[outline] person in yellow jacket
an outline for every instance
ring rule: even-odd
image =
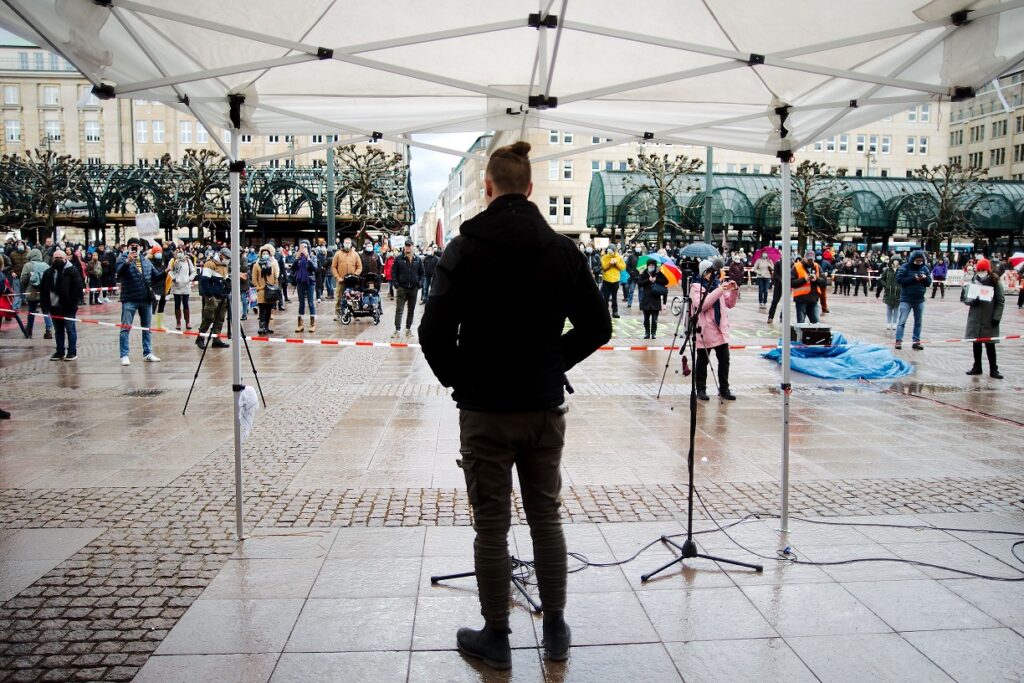
[[[601,266],[602,274],[601,293],[606,302],[611,301],[612,318],[619,318],[617,296],[622,274],[626,269],[626,264],[614,245],[610,245],[601,257]]]

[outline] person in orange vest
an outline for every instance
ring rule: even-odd
[[[817,307],[819,296],[819,283],[821,279],[821,272],[820,267],[815,261],[815,251],[807,250],[802,260],[796,262],[793,269],[791,286],[793,299],[796,307],[797,324],[802,323],[806,320],[811,323],[817,324],[819,321]]]

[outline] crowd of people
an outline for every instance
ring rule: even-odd
[[[400,249],[367,237],[360,252],[349,237],[330,248],[322,238],[315,246],[307,240],[247,247],[240,252],[240,275],[237,284],[229,279],[232,250],[220,242],[129,239],[122,244],[75,244],[49,238],[38,244],[9,238],[0,250],[0,295],[6,295],[8,310],[27,313],[23,333],[30,339],[36,331],[36,319],[41,316],[45,339],[57,339],[52,360],[77,360],[77,328],[74,320],[80,307],[109,304],[116,296],[121,304],[120,364],[130,365],[129,328],[137,323],[142,329],[143,361],[160,362],[152,350],[150,329],[164,329],[165,306],[173,301],[175,330],[193,330],[191,298],[199,294],[197,346],[229,347],[229,343],[219,337],[230,310],[229,297],[233,291],[239,296],[242,321],[254,312],[258,318],[258,335],[272,334],[271,320],[297,299],[297,333],[316,332],[316,307],[325,300],[335,300],[335,321],[341,321],[348,303],[347,290],[371,288],[381,295],[375,299],[382,315],[384,297],[395,301],[394,336],[411,336],[417,306],[427,302],[441,251],[433,243],[420,251],[408,239]]]
[[[418,304],[426,304],[442,253],[434,243],[420,250],[408,239],[401,248],[366,237],[360,247],[348,236],[331,247],[323,240],[249,246],[242,250],[239,282],[229,282],[231,250],[220,243],[129,239],[123,244],[72,244],[48,238],[41,244],[9,239],[0,251],[3,262],[0,294],[6,293],[14,310],[26,309],[25,335],[33,336],[41,312],[45,339],[55,339],[54,360],[74,361],[77,357],[77,330],[74,320],[80,306],[107,304],[117,295],[121,304],[120,361],[130,365],[129,326],[163,329],[166,304],[172,301],[175,329],[193,330],[191,297],[200,295],[197,346],[229,347],[220,335],[230,310],[228,295],[237,290],[243,320],[257,314],[259,335],[273,334],[272,321],[297,300],[296,333],[316,332],[317,307],[334,300],[334,322],[343,321],[351,300],[350,291],[374,293],[375,321],[383,316],[383,299],[394,301],[394,336],[411,336]],[[949,271],[961,271],[962,283],[994,287],[992,300],[971,300],[967,337],[998,337],[1006,290],[1018,285],[1024,265],[1013,270],[998,253],[990,259],[967,253],[840,252],[827,248],[807,251],[791,265],[791,294],[798,323],[816,323],[829,312],[828,296],[875,296],[885,307],[885,333],[894,332],[895,349],[902,349],[906,326],[911,321],[911,349],[922,350],[922,328],[926,299],[944,298]],[[684,275],[682,284],[693,292],[708,289],[713,313],[705,326],[709,339],[701,341],[697,378],[705,378],[708,351],[714,351],[727,372],[720,383],[728,395],[728,312],[742,296],[743,286],[756,286],[759,311],[767,311],[767,322],[773,325],[782,297],[782,270],[769,250],[749,254],[741,248],[726,252],[710,277],[699,259],[684,257],[681,243],[656,250],[640,241],[597,248],[590,242],[579,245],[612,318],[620,318],[619,305],[631,310],[635,302],[643,316],[644,339],[657,338],[659,317],[668,303],[671,285],[654,258],[640,268],[641,258],[652,253],[674,262]],[[145,362],[160,362],[152,349],[150,332],[142,332],[142,357]],[[985,343],[991,377],[1000,377],[994,342]],[[977,342],[971,375],[980,373],[982,344]],[[1016,304],[1024,308],[1023,287]]]

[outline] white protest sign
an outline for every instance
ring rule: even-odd
[[[977,300],[987,302],[992,302],[994,295],[994,287],[981,285],[973,282],[967,285],[966,299],[971,300]]]
[[[955,270],[951,269],[947,271],[946,281],[946,285],[951,286],[962,286],[964,279],[964,270]]]
[[[141,238],[149,240],[160,237],[160,232],[159,219],[156,213],[138,213],[135,218],[136,228]]]

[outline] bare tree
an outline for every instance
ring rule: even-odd
[[[843,178],[847,172],[846,168],[833,169],[820,162],[804,160],[792,170],[790,189],[794,224],[797,230],[798,252],[802,254],[806,250],[809,239],[833,242],[838,233],[840,217],[843,211],[850,206],[849,185]],[[775,189],[770,192],[776,195],[770,201],[780,203],[780,190]]]
[[[634,173],[624,179],[623,185],[628,194],[632,194],[641,205],[648,204],[653,208],[656,216],[657,242],[659,247],[663,246],[668,208],[678,195],[694,191],[699,187],[690,175],[699,173],[703,164],[702,160],[681,155],[673,157],[668,155],[646,154],[642,147],[636,158],[627,158],[628,169]]]
[[[200,238],[204,227],[212,227],[211,216],[223,213],[227,205],[228,189],[227,159],[216,151],[187,149],[180,163],[174,164],[167,155],[162,161],[163,177],[168,184],[167,196],[171,198],[175,219],[187,226],[197,228]]]
[[[40,239],[54,235],[56,218],[64,204],[82,197],[82,185],[85,181],[83,166],[80,160],[48,150],[25,150],[24,155],[4,155],[0,161],[0,190],[5,198],[8,211],[17,215],[23,226],[37,221],[43,224]]]
[[[970,199],[981,191],[980,180],[988,173],[988,169],[971,166],[965,167],[958,162],[950,164],[942,164],[931,166],[923,165],[914,171],[915,178],[929,183],[934,192],[937,205],[934,217],[924,226],[923,237],[923,246],[930,252],[939,252],[942,240],[951,240],[954,236],[971,234],[972,230],[969,212]]]
[[[399,153],[388,154],[379,149],[372,147],[361,149],[352,144],[336,148],[335,160],[340,212],[347,212],[351,220],[359,226],[355,241],[361,241],[371,226],[391,235],[410,221],[410,209],[407,168],[403,155]]]

